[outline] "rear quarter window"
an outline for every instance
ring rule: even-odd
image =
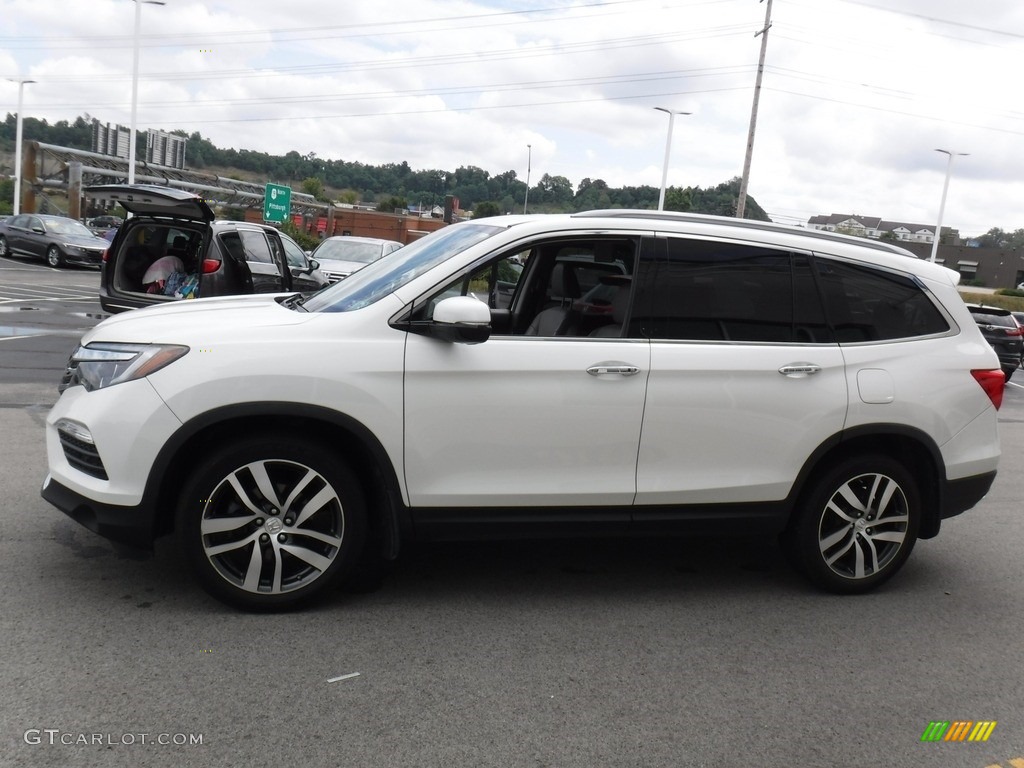
[[[868,267],[820,258],[816,262],[829,320],[834,328],[837,342],[850,343],[920,337],[945,333],[950,330],[948,322],[920,285],[912,278]]]

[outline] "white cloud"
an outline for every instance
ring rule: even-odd
[[[139,126],[198,131],[219,145],[277,153],[292,150],[325,158],[451,170],[465,164],[526,177],[527,144],[532,145],[532,181],[545,174],[605,179],[611,186],[660,183],[667,124],[657,105],[696,113],[676,119],[669,184],[713,186],[741,173],[765,5],[754,0],[532,0],[528,2],[408,0],[328,6],[312,0],[167,0],[165,7],[143,5]],[[788,220],[843,211],[930,223],[936,215],[946,165],[936,146],[971,153],[955,164],[944,222],[967,233],[1024,227],[1021,196],[1024,173],[1024,118],[1016,75],[1024,63],[1024,6],[1010,0],[983,0],[968,6],[953,0],[788,0],[774,4],[749,191],[766,210]],[[53,121],[88,113],[106,122],[126,124],[129,117],[134,4],[126,0],[0,0],[0,76],[39,80],[26,88],[25,113]],[[16,109],[17,86],[0,79],[0,99],[8,112]]]

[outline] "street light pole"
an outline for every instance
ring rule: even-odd
[[[135,13],[133,57],[133,70],[129,146],[128,169],[128,183],[133,184],[135,180],[136,128],[138,90],[138,73],[140,40],[141,4],[165,5],[164,0],[135,0]]]
[[[682,111],[676,111],[661,107],[654,107],[654,109],[667,113],[669,116],[668,132],[663,167],[663,172],[660,191],[658,209],[660,211],[664,210],[664,206],[666,191],[667,179],[670,157],[675,115],[689,115],[693,113]]]
[[[20,214],[22,169],[23,107],[23,97],[24,85],[37,82],[33,80],[18,80],[8,79],[12,82],[17,82],[19,86],[16,127],[15,172],[13,211],[15,215]]]
[[[527,212],[527,208],[530,180],[530,176],[532,161],[532,145],[527,143],[528,153],[528,167],[526,183],[526,190],[524,198],[524,208],[523,210],[524,216]]]
[[[955,156],[966,156],[970,153],[963,153],[942,149],[934,150],[948,155],[947,169],[941,198],[935,235],[933,239],[930,261],[934,263],[936,261],[937,251],[941,235],[941,229],[948,188],[950,180],[953,162]]]

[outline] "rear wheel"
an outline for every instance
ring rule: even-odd
[[[57,268],[62,268],[65,264],[64,256],[57,245],[52,245],[47,249],[46,260],[50,267]]]
[[[290,438],[267,437],[231,443],[212,455],[184,488],[178,509],[178,526],[184,551],[206,591],[227,604],[250,610],[283,610],[301,605],[346,575],[358,561],[365,534],[365,502],[359,482],[342,458],[325,447]]]
[[[908,558],[916,540],[921,518],[920,493],[913,477],[902,464],[886,456],[873,455],[844,460],[828,470],[804,495],[795,523],[785,536],[785,544],[799,570],[815,585],[828,591],[847,594],[865,592],[876,587],[896,573]]]

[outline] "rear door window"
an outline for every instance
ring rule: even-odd
[[[654,303],[638,312],[644,319],[646,333],[653,338],[703,341],[789,343],[832,343],[833,339],[815,285],[809,256],[769,247],[685,238],[666,238],[650,249],[656,263],[645,273],[645,282],[652,283],[646,294]]]
[[[264,232],[243,229],[224,233],[220,241],[236,263],[247,266],[251,276],[253,293],[270,293],[288,290],[283,274],[283,256],[276,258]]]

